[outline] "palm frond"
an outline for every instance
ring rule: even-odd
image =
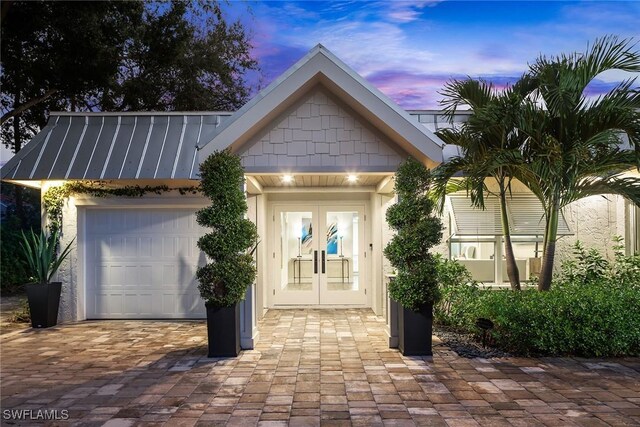
[[[441,104],[444,108],[444,115],[451,119],[460,106],[468,106],[474,110],[481,108],[491,100],[494,87],[492,83],[479,79],[477,80],[468,78],[464,80],[453,79],[445,84],[443,89],[439,92],[443,97]]]
[[[576,187],[572,195],[574,197],[563,200],[563,206],[572,202],[588,196],[607,194],[617,194],[629,200],[640,208],[640,178],[630,177],[624,177],[619,174],[601,177],[596,176],[583,179]]]

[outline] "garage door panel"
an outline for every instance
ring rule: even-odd
[[[88,318],[206,318],[203,302],[199,296],[195,274],[198,265],[204,265],[206,258],[197,248],[196,242],[205,231],[195,220],[194,209],[142,209],[88,209],[86,217],[86,297]]]

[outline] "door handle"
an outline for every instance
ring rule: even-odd
[[[321,258],[322,268],[322,274],[325,274],[325,250],[322,250]]]
[[[314,274],[317,274],[318,272],[318,252],[316,249],[314,252],[314,258],[313,262],[314,266]]]

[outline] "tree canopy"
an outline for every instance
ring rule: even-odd
[[[537,58],[523,78],[510,88],[497,95],[491,85],[472,79],[450,83],[445,87],[446,105],[450,109],[465,103],[474,109],[468,122],[458,129],[440,131],[439,135],[448,143],[458,145],[462,153],[436,169],[435,175],[440,198],[449,190],[465,189],[470,193],[473,205],[483,207],[486,178],[493,177],[500,185],[500,195],[503,206],[503,227],[506,231],[504,201],[511,179],[517,178],[540,200],[545,212],[544,256],[538,286],[539,290],[548,290],[551,286],[560,211],[572,202],[591,195],[618,194],[640,207],[640,178],[626,173],[640,165],[640,91],[634,77],[624,80],[607,93],[594,99],[587,96],[587,87],[600,74],[610,70],[640,72],[640,54],[633,40],[609,36],[597,40],[583,53]],[[449,180],[459,172],[465,177],[453,187]]]
[[[517,176],[540,200],[545,210],[546,226],[543,263],[538,285],[539,290],[548,290],[551,286],[560,211],[570,203],[590,195],[619,194],[640,207],[640,178],[624,174],[640,164],[640,90],[634,77],[624,80],[607,93],[593,100],[586,95],[587,86],[600,74],[610,70],[640,72],[640,52],[633,40],[609,36],[597,40],[583,53],[538,58],[531,66],[530,74],[538,84],[522,116],[520,131],[527,135],[527,143],[523,151],[525,162],[516,169]]]
[[[496,91],[492,84],[483,80],[453,80],[447,83],[442,92],[445,97],[442,103],[445,107],[445,114],[452,120],[457,108],[464,104],[472,107],[474,113],[461,126],[437,130],[437,134],[445,143],[459,147],[460,155],[454,156],[434,170],[434,193],[440,201],[442,208],[447,191],[454,189],[466,190],[474,207],[485,209],[484,197],[489,191],[486,182],[486,178],[492,178],[498,186],[497,194],[500,200],[501,222],[505,244],[505,252],[507,272],[511,286],[514,290],[520,290],[519,272],[512,246],[506,200],[511,193],[511,183],[514,173],[513,169],[521,162],[521,151],[527,137],[522,133],[513,131],[518,125],[519,115],[525,99],[535,87],[532,79],[525,75],[515,84],[501,91]],[[452,182],[452,177],[463,175],[459,181]]]
[[[193,2],[131,2],[111,1],[89,2],[13,1],[2,4],[2,96],[0,102],[2,108],[3,142],[18,152],[24,140],[42,128],[49,110],[99,111],[236,110],[247,100],[250,90],[244,78],[246,71],[257,69],[257,64],[250,54],[251,47],[248,36],[240,22],[228,22],[218,1],[201,0]]]

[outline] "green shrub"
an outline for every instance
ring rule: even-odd
[[[434,317],[437,323],[444,325],[467,329],[471,329],[476,321],[474,304],[477,304],[481,291],[469,272],[466,267],[455,260],[449,260],[444,258],[439,254],[436,255],[437,265],[436,267],[441,297],[439,301],[434,307]]]
[[[15,294],[24,290],[23,285],[29,282],[29,277],[28,268],[20,247],[21,233],[17,217],[13,216],[3,223],[0,229],[0,284],[3,295]]]
[[[243,218],[247,211],[246,199],[243,191],[244,173],[239,157],[226,150],[214,152],[200,166],[202,192],[211,199],[212,205],[198,211],[196,215],[197,221],[201,226],[210,228],[211,232],[206,234],[199,239],[198,246],[207,256],[210,263],[197,269],[196,276],[199,282],[199,290],[202,298],[209,304],[219,307],[232,307],[243,299],[247,288],[255,279],[256,271],[252,255],[248,251],[257,244],[258,235],[255,225],[250,220]]]
[[[59,244],[59,235],[57,230],[48,236],[42,230],[39,235],[31,230],[26,236],[24,232],[20,233],[22,238],[21,245],[23,256],[27,259],[28,270],[31,276],[31,281],[41,284],[49,284],[51,280],[64,260],[68,257],[71,251],[71,246],[75,238],[63,249],[58,250]]]
[[[37,234],[40,228],[40,189],[22,188],[10,183],[3,182],[0,189],[4,200],[15,201],[17,197],[16,193],[19,189],[22,194],[22,205],[23,217],[22,222],[18,214],[16,206],[11,205],[9,211],[3,219],[0,228],[0,290],[3,295],[7,295],[24,292],[24,284],[29,282],[28,268],[20,247],[21,235],[21,230],[27,231],[33,228]]]
[[[477,307],[476,316],[490,318],[496,324],[492,334],[498,346],[509,351],[522,354],[574,355],[599,357],[605,356],[635,355],[640,353],[640,294],[637,289],[612,286],[606,282],[584,286],[580,284],[558,284],[548,292],[541,292],[532,289],[516,292],[502,290],[496,291],[484,291]]]
[[[463,284],[469,277],[450,261],[441,261],[439,269],[443,298],[436,311],[436,320],[441,323],[460,327],[469,332],[477,332],[474,323],[479,316],[491,319],[496,327],[491,332],[494,343],[501,349],[519,354],[574,355],[589,357],[640,355],[640,259],[638,255],[626,256],[616,248],[616,258],[610,263],[596,251],[587,250],[580,244],[575,245],[576,259],[563,263],[559,277],[550,291],[542,292],[532,289],[516,292],[509,290],[479,290],[476,286]]]
[[[579,240],[574,244],[573,253],[575,259],[564,262],[561,266],[561,270],[560,281],[568,283],[587,285],[597,283],[605,280],[610,270],[610,264],[596,249],[592,248],[587,250]]]
[[[437,276],[437,263],[433,255],[429,252],[432,247],[440,242],[442,234],[442,225],[439,218],[434,215],[434,204],[427,194],[431,184],[431,173],[422,163],[410,157],[399,166],[396,174],[395,189],[399,201],[387,210],[386,218],[389,225],[396,233],[383,252],[391,264],[397,271],[397,276],[389,285],[390,296],[407,309],[418,310],[425,304],[436,302],[439,298]]]

